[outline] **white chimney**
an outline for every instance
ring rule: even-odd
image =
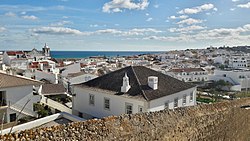
[[[129,84],[129,79],[127,75],[127,73],[125,73],[125,76],[123,78],[123,84],[121,88],[121,92],[126,93],[131,87]]]
[[[149,76],[148,79],[148,86],[152,88],[154,90],[158,89],[158,77],[154,76]]]

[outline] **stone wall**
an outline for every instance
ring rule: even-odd
[[[235,100],[237,101],[226,102],[209,105],[201,105],[193,107],[174,109],[176,110],[167,110],[156,112],[147,113],[131,115],[112,116],[102,119],[95,120],[95,119],[82,122],[77,122],[66,125],[55,126],[53,127],[28,130],[1,137],[2,140],[12,139],[13,140],[24,139],[29,140],[99,140],[141,140],[190,140],[194,141],[207,140],[237,140],[241,141],[250,140],[250,110],[239,108],[243,105],[250,105],[250,99]]]

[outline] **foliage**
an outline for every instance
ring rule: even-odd
[[[49,109],[48,106],[45,106],[38,103],[34,103],[34,110],[37,111],[38,115],[39,118],[44,117],[45,117],[52,114],[51,111],[50,107]]]
[[[215,100],[207,98],[202,98],[198,97],[196,100],[199,102],[206,103],[214,103],[215,101]]]
[[[35,118],[28,116],[24,116],[26,117],[23,117],[19,119],[18,120],[18,124],[21,124],[26,123],[33,120]]]

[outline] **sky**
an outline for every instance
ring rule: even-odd
[[[41,49],[45,43],[53,50],[98,51],[160,51],[177,50],[191,48],[205,48],[209,46],[227,46],[250,45],[250,0],[0,0],[0,50],[30,50],[34,48]]]

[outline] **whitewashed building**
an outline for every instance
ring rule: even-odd
[[[237,69],[239,70],[216,70],[214,71],[214,75],[210,77],[210,79],[216,81],[223,80],[232,84],[232,87],[229,89],[233,91],[238,91],[245,90],[250,88],[250,71],[248,70],[241,70]]]
[[[38,81],[33,80],[22,77],[12,76],[14,75],[9,75],[4,73],[0,73],[0,102],[1,106],[0,111],[0,118],[2,123],[7,123],[12,122],[25,116],[31,116],[36,117],[37,115],[33,108],[33,103],[35,103],[39,102],[41,97],[39,95],[35,95],[33,92],[33,87],[35,86],[39,87],[42,83]],[[21,112],[20,116],[18,116],[20,112]]]
[[[173,68],[175,69],[171,69],[167,72],[165,73],[168,75],[176,78],[182,81],[187,82],[195,82],[208,81],[209,79],[208,73],[205,69],[201,68],[175,68],[177,69]]]
[[[96,117],[100,118],[112,115],[129,114],[144,112],[163,110],[163,109],[167,108],[171,109],[179,107],[190,106],[196,105],[196,88],[195,86],[176,79],[169,76],[161,73],[142,66],[130,66],[107,74],[97,78],[91,80],[85,83],[74,86],[73,107],[73,114],[77,115],[81,117],[85,117],[91,118]]]
[[[61,72],[62,70],[61,74],[62,76],[66,76],[71,73],[76,73],[81,72],[81,64],[79,63],[73,63],[75,64],[71,64],[67,66],[66,66],[63,68],[62,68]]]
[[[232,55],[229,59],[229,67],[236,68],[236,69],[239,68],[247,68],[248,66],[248,61],[247,61],[249,57],[250,56],[238,55],[236,56],[235,54],[233,57]]]
[[[3,62],[4,64],[13,68],[15,68],[25,70],[28,68],[28,60],[25,55],[23,51],[6,51],[5,53],[4,51],[3,58]]]

